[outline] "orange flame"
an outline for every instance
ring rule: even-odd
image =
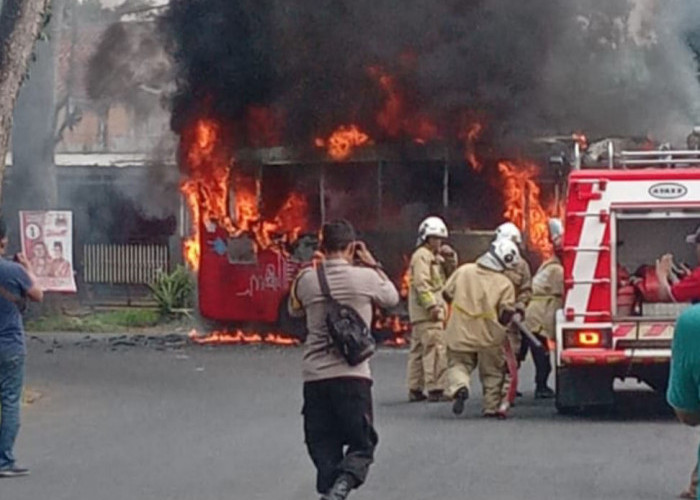
[[[262,217],[259,208],[260,181],[232,173],[232,157],[223,142],[221,126],[212,119],[201,119],[183,134],[182,144],[187,177],[181,182],[180,189],[190,210],[192,222],[192,235],[183,242],[183,254],[188,265],[194,272],[199,269],[201,251],[200,244],[200,224],[216,223],[234,237],[244,233],[253,234],[257,248],[269,248],[279,234],[287,241],[293,241],[307,225],[308,204],[306,199],[301,193],[291,192],[276,214],[266,219]],[[235,214],[230,213],[229,202],[230,198],[233,202]]]
[[[331,158],[337,161],[342,161],[348,159],[351,155],[354,149],[371,143],[370,137],[365,133],[361,131],[357,125],[352,124],[348,126],[341,125],[327,140],[320,138],[316,138],[315,145],[320,148],[325,148]]]
[[[191,341],[200,345],[210,345],[214,344],[219,345],[258,344],[268,344],[288,346],[297,345],[300,343],[298,339],[281,334],[275,333],[268,333],[264,334],[255,332],[248,333],[241,330],[227,331],[214,331],[207,335],[203,336],[196,330],[192,329],[189,333],[188,336]]]
[[[216,221],[233,232],[233,224],[229,217],[226,203],[229,183],[229,167],[228,160],[219,142],[221,131],[218,123],[208,119],[202,119],[197,122],[192,130],[187,131],[183,137],[188,178],[181,182],[180,189],[184,196],[192,217],[192,235],[183,244],[183,252],[187,263],[192,270],[197,271],[199,267],[200,247],[199,231],[201,222],[207,223]]]
[[[467,161],[476,172],[481,172],[483,168],[483,164],[477,156],[475,146],[477,141],[481,135],[483,128],[482,124],[477,121],[469,124],[466,129],[461,131],[458,137],[465,142],[465,157]]]
[[[406,337],[410,335],[411,329],[411,325],[407,318],[403,319],[398,315],[391,315],[385,316],[380,309],[376,309],[374,316],[374,330],[381,332],[388,332],[392,335],[388,339],[384,340],[383,345],[399,347],[407,344]]]
[[[550,214],[540,203],[540,188],[536,182],[538,169],[535,164],[527,162],[516,163],[509,161],[501,161],[498,165],[499,172],[504,183],[505,206],[504,217],[522,229],[526,229],[531,247],[546,258],[552,255],[552,246],[549,240],[548,221]]]
[[[409,293],[411,279],[410,278],[410,264],[409,257],[403,255],[404,264],[405,268],[401,275],[399,292],[400,296],[405,299],[408,297]]]
[[[411,112],[406,109],[404,93],[394,77],[378,66],[370,66],[368,70],[369,75],[375,80],[386,96],[383,108],[377,113],[376,122],[389,137],[396,138],[402,134],[406,134],[419,144],[424,144],[439,137],[438,127],[431,118],[424,114]]]

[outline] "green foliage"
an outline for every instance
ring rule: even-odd
[[[179,265],[170,273],[160,272],[154,283],[149,285],[153,298],[156,302],[159,309],[163,314],[172,315],[178,309],[188,308],[192,306],[194,293],[194,283],[188,271],[183,266]]]
[[[136,328],[152,327],[160,323],[161,315],[158,310],[141,308],[126,308],[94,313],[81,317],[61,315],[46,316],[26,321],[26,330],[32,332],[74,332],[97,333],[113,333]]]

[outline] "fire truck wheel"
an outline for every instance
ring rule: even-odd
[[[280,303],[278,310],[278,325],[282,333],[298,338],[303,341],[306,339],[307,332],[305,319],[301,318],[294,318],[289,314],[287,306],[289,297],[287,294]]]

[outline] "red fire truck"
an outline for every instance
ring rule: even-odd
[[[568,181],[564,237],[565,303],[557,318],[556,379],[556,405],[559,411],[567,412],[583,407],[612,404],[614,395],[614,379],[636,378],[659,392],[667,387],[671,344],[676,316],[688,303],[661,303],[654,292],[658,289],[654,271],[656,259],[666,253],[673,253],[677,262],[696,266],[695,248],[684,240],[700,223],[700,168],[700,154],[696,151],[616,151],[611,141],[603,163],[583,167],[578,150]]]

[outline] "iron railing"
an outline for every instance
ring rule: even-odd
[[[127,284],[145,284],[152,283],[160,271],[169,271],[169,254],[167,245],[143,245],[89,244],[83,246],[83,282],[88,283]]]

